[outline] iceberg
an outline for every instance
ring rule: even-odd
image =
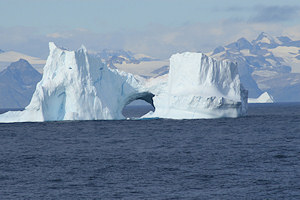
[[[147,114],[142,117],[153,117],[179,119],[215,118],[224,117],[236,117],[244,115],[247,113],[247,102],[248,94],[240,82],[237,65],[227,60],[217,61],[201,53],[193,53],[188,52],[174,55],[170,58],[170,69],[167,82],[164,87],[160,86],[161,90],[155,93],[153,100],[155,111]]]
[[[267,93],[269,92],[265,92],[262,94],[257,98],[249,98],[248,101],[250,103],[274,103],[274,100],[272,96]]]
[[[148,80],[138,76],[115,69],[110,68],[96,56],[88,54],[86,49],[83,45],[78,51],[70,51],[58,47],[53,43],[49,43],[50,52],[44,70],[42,80],[37,84],[36,89],[29,104],[24,111],[11,111],[0,115],[0,122],[50,121],[73,120],[101,120],[124,119],[122,111],[125,106],[136,99],[142,99],[155,106],[155,111],[147,114],[143,118],[161,118],[184,119],[231,117],[238,117],[246,114],[247,110],[247,92],[240,83],[237,67],[237,65],[228,61],[217,61],[200,53],[186,53],[173,55],[170,60],[170,73]]]
[[[108,68],[106,64],[101,62],[101,60],[95,56],[88,54],[86,49],[83,47],[76,51],[70,51],[58,48],[54,43],[49,43],[50,54],[45,65],[42,80],[37,84],[36,89],[32,97],[30,104],[22,111],[8,112],[0,115],[0,122],[7,122],[42,121],[77,120],[116,119],[123,119],[122,110],[125,105],[132,99],[141,98],[148,95],[139,91],[143,88],[138,80],[131,74]]]

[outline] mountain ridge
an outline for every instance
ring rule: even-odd
[[[300,95],[297,95],[294,91],[298,89],[300,90],[300,70],[300,41],[294,41],[286,36],[273,37],[263,31],[258,37],[250,42],[246,38],[241,38],[236,41],[224,46],[219,46],[209,53],[212,57],[219,59],[228,59],[238,63],[242,84],[249,90],[249,97],[256,98],[264,92],[268,92],[274,97],[275,101],[300,101]],[[280,82],[285,79],[293,79],[293,83],[286,82],[284,87],[279,87]],[[292,87],[296,89],[291,90],[288,88]]]
[[[42,76],[37,70],[32,67],[29,62],[21,58],[19,61],[11,63],[7,68],[0,72],[0,108],[23,108],[28,105],[32,95],[35,90],[36,84],[40,81]]]
[[[265,92],[267,92],[274,97],[275,102],[283,102],[300,101],[300,41],[294,41],[290,38],[286,36],[273,37],[266,33],[262,32],[258,37],[251,41],[247,40],[246,38],[242,37],[235,41],[223,46],[219,46],[212,51],[206,54],[219,60],[228,59],[237,63],[241,81],[249,93],[249,98],[257,98]],[[22,102],[29,102],[33,91],[28,92],[27,87],[34,88],[36,83],[41,79],[41,75],[34,72],[34,70],[28,66],[24,59],[18,61],[20,66],[23,64],[26,68],[19,67],[12,63],[12,66],[8,67],[7,70],[0,71],[0,99],[0,107],[23,108],[28,104]],[[140,54],[135,54],[129,51],[123,50],[113,50],[106,49],[95,54],[108,64],[109,68],[115,68],[135,74],[139,75],[145,78],[151,78],[166,75],[169,71],[169,61],[156,59],[146,55]],[[34,77],[32,82],[29,82],[30,78],[25,78],[31,75]],[[4,99],[10,99],[3,103]]]

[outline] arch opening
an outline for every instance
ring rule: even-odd
[[[137,118],[141,117],[151,111],[154,111],[155,109],[153,102],[153,98],[154,96],[153,94],[148,92],[143,92],[145,93],[136,94],[129,98],[127,102],[123,108],[122,111],[123,116],[127,118]]]

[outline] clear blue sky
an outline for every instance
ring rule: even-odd
[[[219,44],[222,45],[232,39],[243,36],[252,37],[260,31],[272,32],[270,34],[282,34],[282,28],[290,30],[290,36],[299,36],[296,31],[300,24],[300,0],[294,0],[277,1],[271,0],[211,0],[207,1],[197,0],[0,0],[0,49],[21,51],[38,56],[44,56],[48,50],[46,46],[49,41],[54,41],[59,44],[74,48],[82,43],[92,50],[100,50],[104,48],[124,48],[149,54],[167,56],[175,51],[192,50],[207,51]],[[156,46],[160,50],[155,50]]]

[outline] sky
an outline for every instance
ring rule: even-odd
[[[72,49],[78,49],[83,43],[89,51],[97,52],[106,49],[122,49],[129,50],[135,53],[143,53],[158,58],[167,58],[174,53],[186,51],[208,52],[221,45],[225,45],[242,37],[251,40],[255,39],[260,32],[266,32],[274,36],[288,36],[295,40],[300,40],[300,0],[294,0],[177,0],[0,0],[0,49],[7,51],[13,50],[37,57],[46,58],[48,54],[48,43],[53,40],[57,45]]]

